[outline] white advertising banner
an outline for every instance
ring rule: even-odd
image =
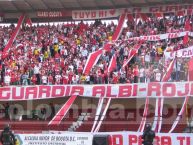
[[[154,35],[142,36],[138,37],[134,37],[127,39],[130,41],[135,40],[133,41],[138,41],[142,40],[147,41],[157,41],[166,39],[170,39],[182,37],[186,35],[188,32],[188,35],[192,37],[192,32],[184,31],[185,32],[171,33],[162,34]]]
[[[149,82],[151,83],[121,84],[111,84],[97,85],[99,84],[91,85],[51,85],[29,86],[14,86],[0,87],[0,101],[17,100],[28,100],[45,99],[58,98],[70,96],[74,95],[86,97],[94,97],[98,98],[102,97],[109,98],[139,98],[154,97],[152,98],[160,97],[171,98],[176,97],[180,97],[193,96],[193,82]]]
[[[65,133],[61,134],[18,134],[16,135],[17,143],[20,145],[92,145],[93,135],[89,133]]]

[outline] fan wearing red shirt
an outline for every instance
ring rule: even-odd
[[[118,84],[119,81],[117,80],[119,80],[118,75],[114,74],[113,73],[112,84]]]
[[[31,78],[31,85],[36,85],[37,79],[36,75],[33,75]]]
[[[77,70],[80,75],[83,71],[83,67],[82,64],[79,64],[79,66]]]
[[[54,84],[54,80],[52,75],[50,74],[49,73],[48,80],[48,85],[50,85]]]
[[[14,85],[18,85],[17,82],[17,77],[15,72],[12,72],[11,75],[11,84]]]
[[[133,70],[134,79],[134,83],[138,83],[139,70],[138,65],[136,65]]]
[[[64,84],[68,84],[68,77],[65,71],[63,71],[62,76],[62,83]]]

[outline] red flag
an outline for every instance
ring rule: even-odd
[[[172,70],[173,72],[174,65],[176,61],[177,60],[173,59],[168,68],[162,79],[162,82],[164,82],[168,81],[171,76]]]
[[[9,49],[12,45],[15,40],[15,39],[17,36],[20,30],[21,25],[22,25],[25,18],[25,17],[24,13],[23,15],[21,15],[19,19],[16,27],[12,35],[11,36],[11,37],[3,50],[3,54],[6,54]],[[3,59],[7,57],[7,55],[1,57],[3,58]]]
[[[32,23],[31,18],[27,18],[26,20],[26,24],[30,26],[32,26]]]
[[[116,69],[117,62],[116,61],[116,55],[114,54],[111,59],[110,63],[108,67],[108,72],[112,72],[115,68]]]
[[[126,14],[122,14],[119,19],[119,21],[115,31],[112,37],[112,41],[116,41],[119,37],[120,33],[122,32],[123,26],[126,16]]]

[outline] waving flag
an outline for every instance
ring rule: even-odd
[[[88,74],[93,67],[98,61],[98,59],[99,59],[101,55],[103,50],[108,51],[109,51],[111,46],[112,46],[112,43],[108,43],[104,45],[104,47],[95,52],[91,53],[88,58],[84,68],[83,73],[87,73]],[[124,22],[126,17],[126,14],[122,14],[120,17],[118,24],[118,26],[116,28],[115,32],[112,37],[112,41],[117,41],[122,31]]]
[[[11,36],[11,37],[3,50],[3,54],[5,55],[2,55],[2,57],[3,59],[7,57],[8,51],[10,47],[11,47],[17,36],[19,32],[25,18],[25,17],[24,13],[23,15],[21,15],[19,19],[16,27],[12,35]]]
[[[108,72],[112,72],[115,68],[116,69],[117,62],[116,59],[116,55],[114,54],[111,59],[110,63],[108,67]]]

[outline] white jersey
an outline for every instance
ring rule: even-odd
[[[47,84],[47,76],[42,76],[42,82],[43,84]]]
[[[161,80],[161,73],[157,72],[155,75],[155,80],[160,82]]]
[[[60,84],[61,79],[61,75],[56,75],[55,78],[57,84]]]
[[[10,84],[11,81],[11,77],[8,75],[7,74],[4,78],[4,83],[6,84]]]

